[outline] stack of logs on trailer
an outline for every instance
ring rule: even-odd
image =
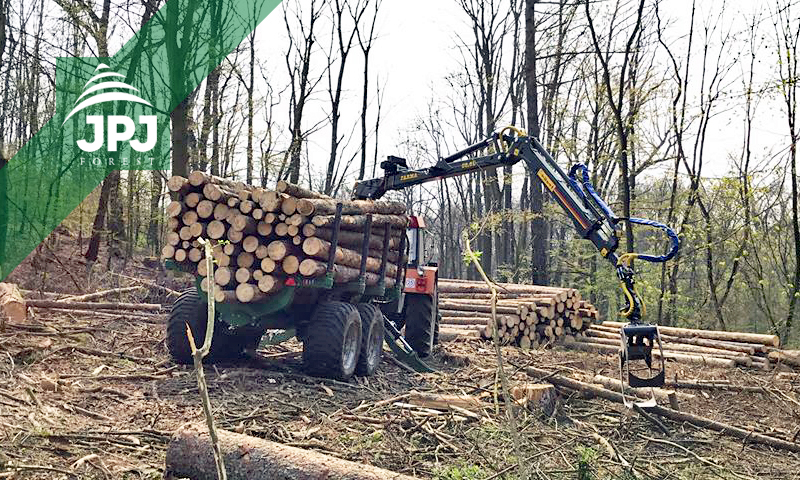
[[[392,287],[401,276],[405,258],[400,252],[405,244],[405,231],[408,221],[403,203],[380,201],[339,201],[332,198],[283,181],[278,182],[275,191],[255,187],[195,171],[186,178],[175,176],[168,181],[168,189],[178,197],[167,206],[168,226],[167,242],[162,251],[162,258],[173,260],[185,270],[202,277],[201,288],[208,292],[209,282],[215,282],[215,300],[219,302],[256,302],[281,289],[289,276],[312,279],[325,276],[328,271],[328,262],[332,259],[331,270],[336,284],[359,280],[363,267],[366,286],[375,286],[384,275],[386,287]],[[200,238],[211,240],[214,246],[215,271],[212,279],[208,275]],[[337,205],[341,205],[339,228],[336,228]]]
[[[497,284],[498,296],[496,315],[499,338],[503,344],[517,345],[523,348],[535,348],[564,339],[570,340],[581,335],[598,316],[598,311],[588,302],[582,299],[580,293],[575,289],[516,284]],[[440,328],[449,334],[455,331],[477,331],[483,338],[492,338],[491,292],[485,283],[450,279],[439,279],[439,309],[441,316]]]

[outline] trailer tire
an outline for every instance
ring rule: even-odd
[[[361,345],[361,320],[357,309],[353,305],[342,302],[327,302],[319,305],[314,312],[304,338],[302,359],[306,370],[310,375],[347,381],[354,374],[358,361]]]
[[[168,319],[166,341],[168,351],[176,363],[183,364],[193,364],[193,358],[186,331],[186,325],[190,326],[197,349],[201,347],[205,339],[206,323],[206,305],[201,299],[196,289],[192,288],[183,292],[173,305]],[[232,335],[227,332],[227,324],[217,319],[213,335],[210,353],[204,358],[203,363],[211,363],[239,358],[246,347],[259,340],[249,335]]]
[[[362,328],[360,353],[355,372],[360,376],[371,376],[377,369],[380,364],[384,338],[383,314],[377,306],[372,304],[363,303],[358,305],[357,309],[360,316]]]
[[[405,320],[405,336],[408,343],[417,353],[421,357],[426,357],[431,354],[437,337],[436,333],[438,324],[438,320],[436,300],[436,295],[420,294],[407,294],[405,300],[404,314]]]

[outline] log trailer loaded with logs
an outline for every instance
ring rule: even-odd
[[[663,386],[665,379],[664,357],[658,327],[643,321],[644,305],[635,285],[632,262],[635,258],[654,263],[666,262],[677,253],[679,246],[678,236],[668,226],[646,219],[617,217],[595,191],[590,181],[588,168],[581,164],[574,165],[567,175],[537,140],[514,127],[507,127],[497,134],[440,160],[433,166],[416,170],[408,168],[406,160],[398,157],[389,157],[381,166],[384,171],[384,177],[358,182],[355,187],[354,198],[377,200],[387,192],[491,168],[513,165],[523,159],[530,171],[535,173],[570,218],[580,236],[591,241],[603,257],[607,259],[615,269],[626,299],[626,305],[620,313],[629,321],[620,327],[620,381],[634,388]],[[618,255],[616,251],[623,222],[658,228],[666,232],[671,241],[671,248],[666,255],[647,255],[630,252]],[[653,348],[657,344],[659,364],[653,365]],[[654,394],[648,402],[637,402],[642,406],[656,405]],[[626,401],[626,405],[632,406],[632,402]]]
[[[407,245],[406,227],[419,225],[401,203],[369,200],[340,201],[281,180],[274,192],[195,171],[186,178],[173,176],[167,185],[176,198],[167,208],[170,231],[162,255],[168,267],[196,275],[196,288],[183,293],[174,304],[167,326],[167,343],[171,356],[180,363],[192,363],[192,354],[185,327],[190,326],[196,344],[202,344],[206,329],[208,298],[213,296],[217,316],[208,361],[234,359],[264,343],[277,343],[297,336],[303,343],[303,364],[312,375],[346,380],[354,375],[370,376],[380,364],[384,338],[401,360],[419,371],[431,371],[418,357],[430,354],[434,321],[417,314],[406,319],[406,331],[416,351],[384,316],[380,305],[399,305],[404,283]],[[207,262],[202,243],[210,239],[212,262]]]

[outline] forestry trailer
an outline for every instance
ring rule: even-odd
[[[663,386],[665,378],[664,360],[658,327],[644,322],[642,318],[645,308],[635,283],[632,261],[636,259],[656,263],[666,262],[678,252],[679,238],[668,226],[647,219],[617,217],[595,191],[590,181],[588,168],[581,164],[574,164],[567,175],[558,165],[537,139],[514,127],[507,127],[497,134],[440,160],[434,166],[418,169],[409,169],[405,158],[391,157],[381,165],[385,173],[383,177],[356,183],[354,197],[360,199],[379,199],[388,191],[399,190],[428,182],[441,180],[486,169],[512,165],[523,160],[530,171],[535,173],[558,204],[571,219],[579,235],[592,242],[602,256],[610,262],[618,277],[627,303],[620,313],[629,322],[620,329],[621,346],[620,355],[620,380],[625,383],[635,388]],[[623,221],[663,230],[671,240],[671,249],[665,255],[653,255],[630,253],[616,254]],[[436,276],[422,269],[408,268],[406,276],[406,298],[414,298],[421,287],[436,305]],[[420,311],[416,308],[402,307],[402,297],[399,305],[392,313],[401,322]],[[654,367],[652,349],[658,345],[660,363]],[[655,405],[654,397],[647,402],[638,402],[640,406]],[[421,242],[412,240],[410,244],[421,250]],[[626,405],[631,406],[626,398]]]

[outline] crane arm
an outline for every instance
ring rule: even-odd
[[[633,218],[627,219],[631,222],[663,229],[672,241],[672,249],[665,255],[617,254],[619,223],[625,219],[618,218],[595,192],[590,181],[587,168],[582,165],[575,165],[567,175],[538,140],[513,127],[508,127],[501,132],[438,161],[434,166],[418,169],[409,169],[404,158],[390,157],[380,165],[386,173],[383,177],[357,182],[354,191],[354,197],[360,199],[378,199],[388,191],[401,190],[412,186],[497,167],[513,165],[521,161],[540,179],[555,201],[571,219],[578,234],[583,238],[591,241],[600,254],[613,265],[621,282],[627,303],[622,313],[632,324],[640,323],[644,307],[635,287],[634,274],[629,264],[634,257],[653,262],[662,262],[670,259],[676,254],[679,246],[678,237],[666,226],[649,220]],[[577,177],[578,173],[583,173],[583,179]]]

